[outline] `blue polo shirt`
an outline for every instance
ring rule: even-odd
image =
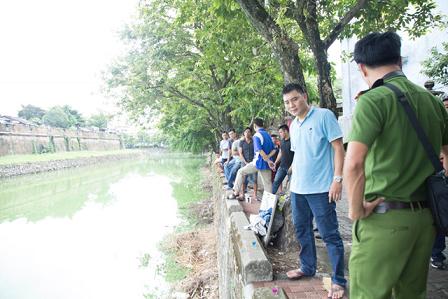
[[[274,148],[274,145],[272,141],[271,136],[267,133],[265,129],[261,128],[260,128],[256,134],[255,133],[253,137],[254,151],[254,158],[253,162],[257,169],[261,170],[265,170],[270,169],[268,163],[264,161],[262,157],[259,153],[260,149],[261,151],[262,149],[267,156]]]
[[[328,192],[334,176],[334,151],[330,142],[342,137],[342,132],[334,114],[331,110],[311,106],[304,120],[300,123],[297,117],[292,122],[290,128],[291,150],[295,152],[292,167],[292,175],[290,187],[291,192],[299,194],[311,194]]]

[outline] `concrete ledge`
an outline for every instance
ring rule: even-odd
[[[245,230],[244,226],[249,225],[247,218],[243,212],[233,212],[231,215],[231,238],[234,248],[236,258],[238,262],[243,279],[246,284],[259,281],[271,281],[273,278],[273,272],[271,263],[268,260],[261,244],[253,231]]]
[[[225,201],[226,205],[226,207],[229,217],[232,213],[237,212],[243,212],[243,208],[242,207],[239,203],[238,200],[230,200],[226,198],[226,194],[225,193],[222,197],[222,200]]]

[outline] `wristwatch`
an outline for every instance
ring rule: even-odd
[[[341,176],[334,176],[333,180],[338,183],[341,183],[343,181],[343,177]]]

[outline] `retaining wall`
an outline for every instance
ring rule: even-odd
[[[219,298],[254,298],[266,299],[273,298],[286,298],[282,290],[276,297],[273,297],[271,289],[254,288],[253,282],[270,281],[273,279],[273,273],[272,266],[267,257],[260,241],[256,236],[253,231],[244,229],[244,227],[250,224],[240,204],[235,200],[226,200],[222,185],[222,179],[217,175],[213,175],[213,192],[215,203],[215,214],[218,244],[217,245],[217,252],[219,275]]]
[[[18,124],[12,125],[0,124],[0,156],[4,155],[19,154],[29,154],[47,152],[76,151],[79,150],[111,150],[123,148],[119,135],[102,132],[87,132],[78,130],[54,128],[41,126],[37,127]]]

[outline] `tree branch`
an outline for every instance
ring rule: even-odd
[[[216,119],[211,110],[201,102],[190,97],[184,94],[180,91],[177,89],[173,87],[169,87],[171,88],[168,88],[168,91],[172,93],[172,94],[184,99],[193,105],[201,108],[205,110],[212,119]]]
[[[269,67],[265,66],[263,67],[258,69],[253,71],[254,72],[247,73],[242,75],[241,78],[240,78],[234,82],[234,85],[236,85],[240,83],[241,81],[249,76],[259,73],[267,69]]]
[[[258,0],[237,0],[248,19],[257,30],[271,45],[280,64],[285,83],[295,82],[301,84],[306,90],[306,85],[300,60],[298,53],[299,48],[297,43],[292,40],[285,31],[280,28],[266,10],[259,2]]]
[[[328,49],[337,38],[341,32],[342,32],[345,27],[354,17],[358,12],[366,6],[369,0],[358,0],[358,1],[345,15],[335,26],[333,29],[324,41],[325,48]]]

